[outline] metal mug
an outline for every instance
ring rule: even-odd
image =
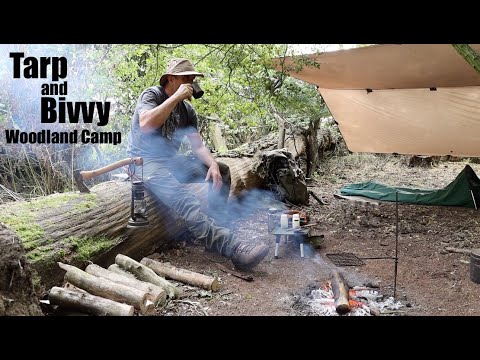
[[[200,87],[199,83],[195,82],[192,83],[193,92],[192,96],[196,99],[197,99],[203,96],[204,92],[202,88]]]

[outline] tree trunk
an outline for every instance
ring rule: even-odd
[[[286,122],[284,118],[280,116],[280,115],[274,105],[271,105],[271,112],[273,116],[277,122],[278,130],[278,136],[277,149],[282,149],[285,145],[285,133],[286,131],[285,126]]]
[[[34,284],[32,282],[32,267],[27,261],[22,243],[18,237],[11,231],[4,226],[0,220],[0,317],[5,315],[9,316],[20,315],[25,315],[40,316],[42,313],[37,296],[35,294]]]
[[[245,148],[239,148],[239,150],[233,150],[226,155],[216,158],[216,160],[225,163],[230,167],[231,177],[231,186],[230,197],[237,198],[243,191],[257,188],[264,189],[267,183],[266,172],[263,167],[264,163],[263,159],[263,155],[271,150],[277,149],[276,137],[272,136],[267,136],[261,140],[245,146]],[[296,159],[306,155],[306,150],[305,137],[302,135],[290,135],[285,141],[284,146],[293,156]]]
[[[231,177],[231,187],[230,196],[233,198],[237,198],[240,194],[246,190],[257,188],[264,188],[266,184],[264,177],[260,174],[259,169],[261,165],[261,158],[257,157],[245,157],[239,158],[219,157],[215,159],[224,163],[230,167]]]
[[[279,133],[277,149],[280,149],[284,147],[285,139],[285,124],[282,122],[283,123],[279,124]]]
[[[53,287],[49,293],[49,300],[51,304],[60,306],[69,309],[79,310],[79,311],[99,316],[132,316],[134,313],[134,307],[130,305],[125,304],[101,297],[92,295],[87,293],[79,292],[58,287]]]
[[[311,178],[317,168],[318,162],[318,158],[319,144],[317,138],[317,133],[320,122],[320,118],[318,118],[309,122],[309,131],[305,134],[306,140],[305,142],[307,146],[307,152],[306,177]]]

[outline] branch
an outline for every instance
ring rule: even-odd
[[[479,74],[480,72],[480,56],[467,44],[452,44],[452,47],[476,70]]]

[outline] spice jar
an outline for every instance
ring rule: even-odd
[[[283,229],[287,229],[288,227],[288,215],[286,214],[282,214],[281,216],[280,225],[281,223],[281,228]]]
[[[299,214],[293,214],[292,219],[292,228],[300,228],[300,218]]]

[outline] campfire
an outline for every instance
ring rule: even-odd
[[[309,296],[311,299],[307,303],[315,314],[323,316],[336,316],[342,314],[349,316],[378,316],[384,314],[395,314],[403,305],[392,297],[386,298],[377,291],[373,289],[364,287],[355,287],[348,290],[348,305],[349,311],[338,311],[338,303],[336,302],[334,292],[332,288],[332,282],[328,281],[322,288],[313,290]]]

